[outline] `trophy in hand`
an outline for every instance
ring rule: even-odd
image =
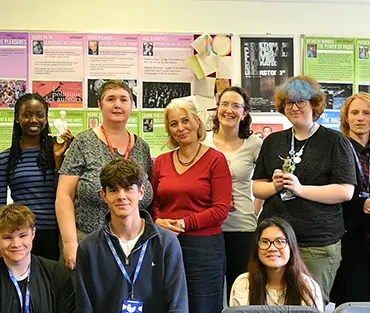
[[[61,110],[59,114],[60,114],[60,118],[55,120],[53,124],[54,126],[58,131],[58,133],[56,134],[48,134],[51,136],[55,137],[59,137],[63,134],[67,132],[68,128],[68,125],[66,120],[65,120],[67,112],[63,110]]]

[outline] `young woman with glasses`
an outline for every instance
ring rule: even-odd
[[[217,107],[217,113],[213,120],[213,131],[208,134],[204,143],[222,152],[227,159],[232,177],[232,200],[227,218],[222,226],[225,239],[226,258],[227,266],[226,272],[227,290],[228,296],[231,290],[232,284],[239,275],[246,271],[248,265],[251,241],[253,233],[257,226],[257,218],[255,212],[260,210],[262,200],[254,203],[251,193],[251,178],[260,149],[263,141],[257,136],[253,134],[250,127],[252,120],[249,114],[250,106],[250,99],[245,90],[242,88],[233,86],[225,89],[220,95]]]
[[[338,132],[324,127],[316,123],[326,106],[325,94],[320,90],[320,86],[315,79],[305,76],[298,76],[290,79],[285,83],[277,88],[275,92],[275,102],[277,111],[286,116],[293,126],[289,129],[271,134],[264,140],[256,166],[253,178],[253,191],[256,198],[265,199],[264,208],[260,216],[260,221],[268,217],[277,216],[284,218],[291,224],[296,234],[301,253],[306,265],[322,289],[325,304],[329,302],[329,293],[341,260],[341,238],[344,233],[344,224],[341,203],[352,198],[356,181],[355,164],[350,145],[345,136]]]
[[[313,306],[318,308],[322,313],[324,309],[320,287],[311,277],[300,255],[297,240],[294,232],[291,226],[284,220],[280,218],[274,217],[263,220],[257,228],[253,239],[248,273],[244,273],[237,278],[233,285],[230,298],[230,306],[255,305],[292,305]]]

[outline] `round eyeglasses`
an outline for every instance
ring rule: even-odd
[[[227,110],[230,106],[231,110],[237,111],[235,110],[243,109],[244,107],[244,105],[243,104],[233,103],[229,104],[228,102],[221,102],[220,101],[219,106],[222,108],[226,110]]]
[[[304,100],[292,101],[288,100],[283,102],[283,107],[289,110],[293,108],[294,104],[298,107],[297,108],[301,109],[303,108],[308,104],[309,100]]]
[[[266,250],[270,248],[272,244],[278,249],[283,249],[287,246],[288,240],[284,238],[278,238],[273,241],[263,238],[262,237],[259,241],[258,239],[258,245],[259,249],[264,250]]]

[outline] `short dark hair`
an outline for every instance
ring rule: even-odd
[[[99,91],[99,93],[98,98],[101,104],[107,91],[110,90],[122,89],[126,91],[127,91],[128,94],[131,101],[132,103],[133,101],[133,96],[131,90],[126,83],[120,80],[108,80],[102,85]]]
[[[102,170],[100,174],[100,181],[103,189],[105,192],[107,187],[112,188],[119,186],[126,188],[136,184],[139,187],[141,187],[143,183],[144,172],[142,166],[135,161],[129,159],[127,160],[121,157],[114,159],[107,164]]]
[[[34,228],[35,222],[35,215],[27,206],[19,204],[13,203],[11,204],[0,207],[0,231],[2,232],[6,231],[7,232],[12,233],[23,228]]]

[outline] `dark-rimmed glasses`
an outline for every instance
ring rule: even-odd
[[[273,241],[263,238],[262,238],[258,240],[258,248],[262,250],[266,250],[270,248],[272,244],[278,249],[283,249],[287,246],[288,240],[285,238],[278,238]]]
[[[294,104],[300,109],[304,108],[308,103],[309,100],[302,100],[294,101],[286,100],[288,101],[284,101],[283,104],[284,108],[288,109],[288,110],[292,109]]]

